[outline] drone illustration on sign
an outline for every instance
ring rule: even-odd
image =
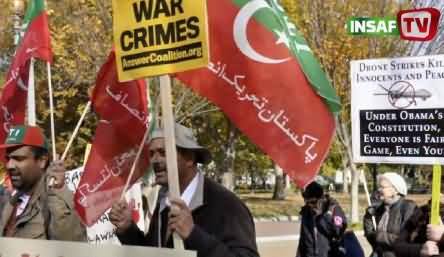
[[[414,86],[410,83],[406,81],[397,81],[391,85],[388,89],[380,84],[377,85],[386,92],[380,93],[374,93],[374,95],[386,95],[390,104],[394,107],[400,109],[407,108],[413,104],[415,105],[417,104],[416,100],[417,98],[421,99],[425,101],[432,96],[431,92],[425,89],[415,90]]]

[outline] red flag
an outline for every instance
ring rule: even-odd
[[[207,68],[189,71],[177,74],[177,78],[196,91],[218,105],[245,135],[273,159],[293,180],[298,186],[303,187],[313,180],[328,152],[335,130],[334,116],[320,96],[330,99],[324,92],[316,92],[301,69],[299,52],[310,52],[308,46],[300,42],[291,42],[291,36],[285,20],[277,14],[279,10],[262,0],[242,1],[221,0],[208,2],[211,60]],[[302,59],[313,70],[313,60]],[[321,72],[316,77],[326,76]],[[294,24],[290,29],[295,30]],[[334,107],[338,106],[335,101]]]
[[[111,53],[107,61],[102,67],[97,77],[92,97],[93,108],[102,120],[96,129],[91,151],[82,177],[74,197],[75,201],[75,207],[84,223],[89,226],[95,223],[104,212],[111,207],[112,203],[119,199],[133,163],[139,146],[146,130],[146,121],[148,116],[146,92],[146,86],[143,80],[131,81],[122,83],[118,82],[114,51]],[[140,159],[131,184],[143,175],[149,164],[146,148]]]
[[[24,36],[21,40],[20,44],[16,50],[16,54],[8,71],[0,100],[0,143],[5,141],[10,125],[23,124],[25,115],[28,78],[29,64],[32,57],[44,60],[48,62],[52,62],[52,52],[50,44],[50,35],[48,27],[47,15],[44,9],[44,5],[42,0],[32,0],[29,4],[25,19],[28,25]]]
[[[96,86],[93,91],[92,96],[92,103],[94,111],[104,120],[110,121],[117,130],[132,143],[139,144],[142,138],[146,128],[148,113],[147,104],[148,106],[147,95],[147,88],[144,80],[140,80],[124,82],[118,82],[115,58],[115,52],[111,51],[107,61],[102,67],[98,74],[96,81]]]

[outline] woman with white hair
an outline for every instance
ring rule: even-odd
[[[416,205],[413,201],[405,199],[407,192],[407,186],[403,177],[396,173],[392,172],[388,172],[378,176],[377,183],[381,204],[377,206],[368,208],[364,217],[364,232],[367,239],[372,246],[373,252],[371,256],[384,257],[395,257],[393,246],[401,231],[405,223],[413,213]],[[375,227],[371,217],[375,217],[376,223],[376,229]]]

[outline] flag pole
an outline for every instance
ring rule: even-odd
[[[369,192],[368,189],[366,178],[364,173],[362,169],[359,176],[362,178],[362,182],[364,187],[365,195],[366,193],[366,198],[368,202],[368,206],[372,206],[372,205]],[[376,232],[377,226],[375,217],[372,213],[372,222],[375,230]]]
[[[151,127],[152,122],[147,128],[145,132],[142,140],[140,144],[139,145],[137,153],[131,168],[129,175],[127,179],[121,195],[120,199],[123,200],[125,196],[125,194],[128,189],[133,176],[138,162],[140,158],[142,152],[146,141],[150,133]]]
[[[125,194],[129,187],[135,171],[138,162],[142,153],[144,147],[149,135],[150,135],[155,126],[155,119],[152,117],[149,118],[151,119],[147,119],[148,125],[145,132],[142,140],[140,144],[135,158],[131,167],[131,169],[120,197],[121,201],[125,198]],[[147,99],[149,99],[148,104],[151,105],[151,101],[149,93],[149,83],[145,83],[148,85],[147,88]],[[148,107],[149,112],[152,112],[151,111],[150,107]]]
[[[440,225],[441,223],[440,210],[440,203],[441,181],[441,165],[436,163],[433,167],[432,188],[432,197],[431,201],[430,218],[430,224],[435,225]]]
[[[160,78],[160,90],[162,113],[163,129],[164,133],[166,156],[167,165],[168,181],[168,185],[169,195],[176,198],[180,198],[180,193],[177,160],[176,144],[175,139],[175,123],[173,114],[172,101],[172,97],[171,80],[169,75],[162,75]],[[173,233],[174,247],[177,249],[182,250],[184,249],[183,242],[180,238],[177,233]]]
[[[59,159],[62,161],[64,161],[67,155],[69,149],[72,144],[73,141],[76,136],[85,117],[89,109],[90,109],[91,101],[88,101],[86,106],[85,107],[80,119],[79,120],[73,133],[65,149],[61,158]],[[55,178],[51,176],[48,182],[48,186],[51,187],[53,186],[55,182]],[[56,158],[54,154],[54,159]]]
[[[122,200],[124,199],[126,191],[128,190],[130,182],[131,182],[136,167],[139,160],[145,144],[148,138],[155,126],[155,112],[151,112],[151,102],[149,91],[149,85],[150,85],[148,81],[146,81],[147,88],[146,92],[149,106],[148,107],[148,111],[152,113],[154,113],[153,116],[149,117],[148,121],[148,125],[138,149],[136,156],[131,168],[129,175],[127,179],[123,190],[120,199]]]
[[[62,155],[61,159],[62,161],[66,158],[68,151],[72,144],[74,139],[76,136],[85,117],[89,110],[91,105],[91,101],[88,101],[79,120],[73,133]]]
[[[30,60],[29,75],[28,81],[27,102],[27,111],[28,109],[27,116],[27,121],[28,125],[32,126],[36,126],[36,117],[35,96],[35,91],[34,70],[34,59],[33,56]]]
[[[47,68],[48,88],[49,94],[50,114],[51,132],[52,150],[53,156],[53,160],[56,160],[57,158],[56,148],[55,133],[54,111],[53,98],[52,80],[51,77],[51,65],[48,61],[47,64]]]

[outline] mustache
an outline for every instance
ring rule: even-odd
[[[157,171],[162,170],[166,168],[165,165],[159,162],[152,162],[152,167],[154,171]]]
[[[13,168],[10,168],[5,171],[10,175],[19,175],[19,173],[17,169]]]

